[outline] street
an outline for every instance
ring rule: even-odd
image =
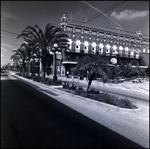
[[[124,137],[92,120],[68,107],[52,98],[38,91],[32,87],[16,79],[11,78],[11,79],[6,76],[4,77],[6,78],[1,80],[1,105],[4,112],[7,118],[18,144],[19,145],[15,147],[24,148],[76,148],[74,147],[80,148],[82,147],[85,148],[138,148],[142,147],[138,145]],[[1,147],[9,146],[4,143],[8,141],[12,143],[14,142],[5,139],[9,133],[4,131],[1,135]],[[3,126],[7,127],[7,123],[1,126],[1,131]],[[10,149],[12,144],[9,144]]]

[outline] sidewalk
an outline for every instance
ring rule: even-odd
[[[66,105],[84,115],[97,122],[114,131],[123,136],[144,147],[149,148],[149,101],[147,101],[148,105],[145,107],[140,107],[139,105],[138,109],[127,109],[121,108],[111,105],[85,98],[58,90],[59,86],[48,86],[39,82],[37,82],[15,75],[18,79],[20,79],[26,83],[36,88],[40,91],[44,93],[58,101]],[[112,88],[112,87],[116,89],[117,91],[120,87],[123,93],[124,89],[117,84],[118,86],[111,84],[112,85],[105,84],[105,88],[113,89]],[[99,82],[93,81],[91,87],[95,85],[96,86],[100,86],[104,87],[102,82]],[[87,85],[87,84],[86,80],[82,80],[74,79],[74,81],[80,81],[78,82]],[[62,78],[64,80],[68,81],[72,81],[72,79]],[[128,83],[123,83],[122,85],[126,86],[127,84]],[[129,90],[131,89],[127,89],[127,91],[132,92],[134,92]],[[142,91],[143,95],[145,94],[144,90],[143,92]]]

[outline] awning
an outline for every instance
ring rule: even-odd
[[[77,62],[71,61],[66,61],[62,62],[62,64],[77,64]]]

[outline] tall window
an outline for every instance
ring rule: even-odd
[[[102,54],[103,52],[103,47],[104,47],[103,43],[100,43],[99,46],[99,54]]]
[[[139,59],[139,51],[140,53],[139,48],[136,52],[136,59]]]
[[[123,47],[121,45],[119,48],[119,55],[122,56],[123,51]]]
[[[125,47],[125,56],[128,57],[128,53],[129,49],[128,47]]]
[[[85,41],[84,44],[84,49],[85,53],[88,53],[88,48],[89,44],[88,41]]]
[[[117,54],[117,50],[116,52],[117,46],[115,45],[113,45],[113,49],[112,53],[113,55]]]
[[[96,51],[96,43],[94,41],[92,44],[92,53],[94,53],[95,55]]]
[[[130,52],[130,58],[134,58],[134,49],[131,49]]]
[[[106,46],[106,53],[109,54],[110,52],[110,45],[108,43]]]
[[[75,52],[80,53],[80,44],[81,44],[80,40],[76,40],[75,51]]]

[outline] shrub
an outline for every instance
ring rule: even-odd
[[[57,85],[62,85],[62,80],[57,80]]]
[[[69,84],[65,82],[65,84],[63,84],[63,88],[69,89],[70,94],[71,93],[73,93],[80,96],[88,98],[102,102],[113,105],[123,108],[127,108],[132,109],[138,108],[133,104],[133,102],[126,98],[120,98],[117,96],[108,94],[107,92],[100,92],[97,90],[91,89],[88,93],[85,91],[84,90],[82,87],[78,86],[75,90],[75,92],[70,92],[71,90],[73,91],[72,88],[67,87],[69,86]]]
[[[75,89],[79,90],[83,90],[83,87],[81,86],[79,86]]]
[[[92,89],[88,92],[94,94],[99,94],[99,91],[96,89]]]
[[[49,78],[47,78],[45,84],[50,85],[54,85],[53,81],[53,79]],[[62,85],[62,80],[57,80],[57,81],[55,85]]]
[[[74,82],[74,80],[69,88],[72,90],[75,90],[77,87]]]
[[[69,84],[66,82],[65,82],[61,85],[63,85],[63,88],[69,89]]]
[[[124,108],[131,108],[129,109],[137,108],[133,103],[133,102],[126,98],[121,98],[119,103],[118,106]]]
[[[48,78],[47,83],[47,85],[53,85],[53,79]]]
[[[34,76],[33,78],[33,82],[34,81],[40,82],[41,81],[41,77],[39,76]]]

